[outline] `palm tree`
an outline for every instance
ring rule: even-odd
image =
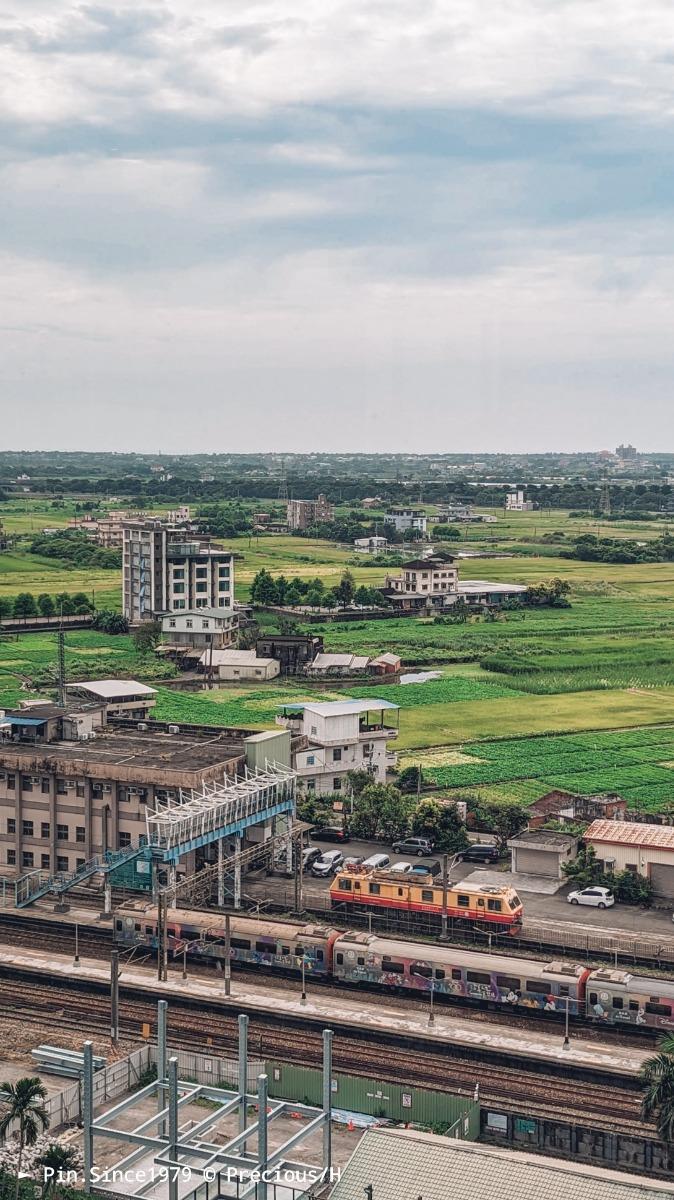
[[[657,1053],[645,1060],[641,1067],[640,1076],[645,1090],[641,1110],[642,1119],[648,1119],[655,1115],[658,1134],[664,1142],[671,1144],[674,1140],[674,1033],[669,1033],[662,1037],[658,1044]]]
[[[53,1173],[49,1179],[45,1182],[43,1192],[44,1197],[55,1191],[60,1172],[65,1172],[76,1169],[79,1164],[79,1155],[75,1148],[62,1145],[58,1143],[51,1143],[35,1161],[38,1166],[50,1169]]]
[[[4,1105],[5,1110],[0,1118],[0,1136],[4,1136],[13,1123],[17,1121],[19,1128],[19,1150],[17,1163],[15,1196],[17,1200],[19,1196],[22,1160],[25,1147],[34,1145],[40,1133],[48,1127],[49,1117],[43,1102],[48,1096],[45,1088],[38,1077],[26,1077],[14,1083],[6,1082],[0,1085],[0,1104]]]

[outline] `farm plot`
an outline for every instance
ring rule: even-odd
[[[132,638],[126,635],[113,636],[95,631],[69,631],[65,638],[66,672],[68,681],[114,677],[165,678],[172,669],[151,654],[141,655],[136,651]],[[57,655],[56,634],[49,632],[5,636],[0,642],[0,706],[12,707],[32,691],[54,688],[57,677]]]
[[[674,770],[668,764],[672,756],[674,726],[649,729],[550,737],[512,739],[461,745],[462,762],[436,764],[429,753],[423,766],[425,777],[434,784],[451,790],[474,789],[486,798],[517,800],[522,803],[530,803],[545,792],[555,789],[590,795],[613,791],[625,796],[630,807],[655,812],[674,801]],[[413,754],[403,761],[418,761]]]

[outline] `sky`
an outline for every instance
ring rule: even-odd
[[[0,0],[0,446],[5,448],[163,451],[532,451],[612,448],[623,440],[647,451],[674,450],[674,165],[674,28],[668,0],[284,0]]]

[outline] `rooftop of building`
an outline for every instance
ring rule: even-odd
[[[573,1162],[451,1139],[410,1129],[373,1128],[364,1134],[331,1194],[331,1200],[355,1200],[370,1186],[375,1200],[449,1200],[518,1200],[611,1200],[672,1200],[674,1184]]]
[[[355,699],[340,701],[298,704],[296,707],[323,717],[337,717],[354,714],[365,714],[369,712],[388,710],[398,710],[399,706],[389,701],[375,698]]]
[[[208,649],[200,656],[199,663],[206,667],[210,665],[216,667],[229,665],[236,666],[253,666],[260,667],[278,661],[274,659],[258,657],[254,649],[247,650],[241,649]]]
[[[68,691],[84,690],[104,700],[143,696],[148,697],[157,695],[157,689],[151,687],[136,680],[111,679],[84,681],[68,685]]]
[[[316,655],[311,665],[311,669],[316,669],[318,670],[336,668],[365,669],[369,661],[369,657],[347,652],[343,653],[335,653],[321,652]]]
[[[69,765],[80,764],[83,775],[96,768],[94,773],[103,776],[131,770],[152,773],[174,773],[196,772],[224,765],[244,753],[244,739],[248,730],[205,730],[182,728],[178,734],[169,733],[162,723],[149,722],[146,730],[109,726],[88,740],[59,740],[43,743],[13,741],[0,745],[0,762],[19,759],[62,762]]]
[[[178,611],[174,610],[170,610],[161,614],[161,618],[163,622],[178,618],[182,620],[184,618],[202,618],[217,619],[223,621],[231,621],[233,617],[232,611],[211,607],[201,607],[203,608],[190,609]]]
[[[585,840],[659,849],[674,850],[674,827],[601,819],[597,819],[589,826],[584,835]]]
[[[513,584],[483,580],[464,580],[458,583],[458,592],[489,592],[494,594],[521,593],[527,591],[527,587],[524,585]]]
[[[525,831],[507,840],[509,848],[516,847],[549,850],[564,850],[577,843],[578,838],[570,834],[549,830],[540,829],[538,830]]]

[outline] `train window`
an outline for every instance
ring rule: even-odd
[[[484,899],[478,897],[477,902],[477,906],[480,907],[484,908]]]
[[[399,887],[397,890],[398,897],[399,896],[403,896],[403,889]]]
[[[470,899],[468,895],[463,895],[459,894],[457,897],[457,905],[460,907],[469,907],[470,903]]]
[[[404,974],[405,970],[404,964],[389,960],[384,958],[382,962],[382,970],[389,973],[393,973]]]
[[[612,1007],[615,1009],[623,1009],[623,998],[619,996],[613,996],[612,1001]]]
[[[518,898],[514,898],[509,900],[509,906],[512,911],[519,907],[519,903],[520,903]]]
[[[361,885],[359,881],[354,881],[353,884],[353,889],[356,890],[361,890]]]
[[[380,895],[380,885],[377,883],[370,883],[369,888],[370,894],[375,895]]]
[[[276,947],[268,943],[261,941],[257,941],[255,945],[256,951],[263,953],[274,953]]]
[[[452,980],[461,980],[462,976],[461,970],[453,967],[451,974]]]
[[[343,965],[344,960],[344,956],[343,953],[339,952],[336,955],[336,961],[338,965]]]
[[[141,927],[140,923],[135,923],[134,925],[134,929],[137,933],[141,931]]]
[[[639,1003],[633,1000],[629,1000],[629,1011],[639,1011]]]
[[[445,971],[442,969],[435,969],[435,976],[436,980],[441,980],[445,978]]]
[[[145,928],[145,933],[148,934],[153,934],[154,932],[154,927],[151,925],[146,925]]]
[[[117,931],[121,931],[123,927],[122,922],[121,920],[116,920],[115,925],[115,927]]]
[[[651,1014],[658,1015],[671,1016],[671,1006],[653,1002],[647,1002],[645,1005],[645,1011]]]
[[[298,956],[303,956],[305,952],[304,947],[300,945],[296,945],[295,948],[295,954]]]
[[[250,941],[246,939],[232,937],[230,941],[230,946],[235,949],[248,950],[250,949]]]
[[[286,956],[290,954],[290,947],[285,945],[281,947],[281,951],[282,955],[286,955]]]
[[[529,980],[527,980],[525,985],[526,991],[540,994],[547,995],[549,991],[548,985],[544,982]]]
[[[364,957],[358,957],[357,962],[358,966],[362,966],[366,963]]]
[[[591,992],[589,995],[590,1004],[595,1005],[598,1003],[598,996],[596,992]]]
[[[421,897],[423,902],[428,902],[432,903],[434,899],[434,894],[433,890],[429,889],[422,889]]]
[[[560,997],[565,997],[570,995],[569,985],[560,985],[559,988],[559,993],[558,993]]]
[[[323,951],[322,949],[318,949],[316,952],[316,960],[319,961],[323,961],[324,956]]]
[[[487,985],[491,984],[491,975],[485,972],[471,971],[467,971],[466,976],[467,981],[473,983]]]
[[[488,911],[497,912],[501,912],[502,905],[500,900],[492,899],[491,898],[487,900],[487,907]]]
[[[420,976],[426,978],[431,978],[433,973],[431,968],[423,965],[413,964],[410,968],[409,975]]]
[[[345,877],[341,877],[338,884],[339,890],[347,891],[351,891],[351,880]]]
[[[496,980],[497,986],[500,988],[515,992],[520,990],[521,985],[519,977],[512,977],[505,975],[497,975]]]

